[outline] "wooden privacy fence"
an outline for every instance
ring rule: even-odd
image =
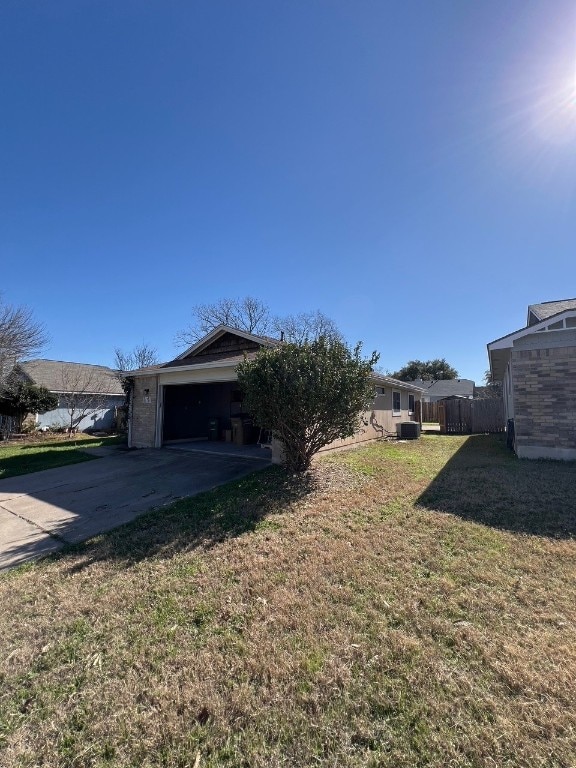
[[[421,402],[421,418],[422,422],[439,422],[438,411],[438,402]]]
[[[448,434],[485,433],[497,433],[505,431],[505,425],[503,399],[493,399],[472,400],[462,399],[438,401],[438,418],[440,425],[440,432]]]

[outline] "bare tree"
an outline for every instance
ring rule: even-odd
[[[131,351],[126,353],[119,348],[115,348],[114,361],[115,368],[122,373],[157,364],[159,362],[159,358],[157,350],[144,342],[140,345],[138,345]]]
[[[96,366],[82,365],[63,365],[61,375],[61,393],[59,393],[59,406],[67,411],[66,427],[70,433],[74,432],[85,418],[95,415],[108,406],[108,400],[114,389],[114,374],[105,369]]]
[[[273,321],[273,331],[281,338],[292,343],[301,344],[314,341],[323,337],[329,341],[343,341],[343,337],[333,320],[317,309],[317,311],[288,315],[284,317],[275,317]]]
[[[190,346],[219,325],[222,324],[257,335],[266,335],[271,329],[270,311],[268,306],[258,299],[251,297],[242,298],[223,298],[212,304],[199,304],[192,308],[193,322],[176,336],[175,341],[182,346]]]
[[[137,346],[131,351],[127,353],[118,348],[115,349],[114,365],[117,370],[116,375],[124,391],[126,399],[125,405],[129,406],[132,388],[132,379],[126,374],[136,369],[155,365],[159,362],[159,358],[157,350],[144,342]]]
[[[6,378],[18,360],[38,352],[48,342],[48,336],[42,324],[34,320],[32,311],[25,307],[6,304],[0,295],[0,382]]]
[[[212,304],[195,305],[192,311],[194,322],[176,336],[176,344],[190,346],[216,327],[221,324],[259,335],[274,333],[280,338],[293,343],[311,342],[323,337],[330,341],[343,341],[342,335],[333,320],[318,310],[283,316],[271,317],[269,307],[263,302],[252,297],[241,298],[224,298]]]

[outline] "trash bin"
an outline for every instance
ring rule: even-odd
[[[508,419],[506,429],[506,440],[508,449],[515,450],[515,426],[514,419]]]
[[[232,441],[238,445],[245,445],[253,442],[253,434],[254,430],[253,425],[253,419],[249,416],[244,415],[244,416],[231,417],[232,431]]]
[[[256,437],[253,419],[251,416],[243,416],[242,419],[243,444],[247,445],[252,444],[256,442],[255,437]]]
[[[217,441],[219,432],[219,418],[211,418],[209,421],[209,430],[208,428],[209,436],[209,441]]]
[[[231,417],[232,433],[232,442],[237,445],[243,445],[243,436],[242,417]]]

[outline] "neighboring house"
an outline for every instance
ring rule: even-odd
[[[487,344],[493,381],[501,381],[506,416],[509,424],[509,440],[520,458],[544,458],[576,460],[576,298],[528,306],[527,326]]]
[[[134,383],[129,418],[129,447],[160,447],[170,442],[214,439],[231,440],[234,426],[241,420],[246,429],[244,436],[246,441],[258,442],[260,435],[259,430],[249,428],[249,414],[243,413],[242,396],[237,383],[236,366],[246,358],[252,359],[259,349],[278,345],[280,341],[267,337],[257,336],[228,326],[220,325],[175,359],[167,363],[137,370],[130,373]],[[365,414],[363,430],[348,441],[337,441],[338,446],[383,436],[389,433],[396,434],[396,423],[412,419],[416,403],[420,398],[422,391],[419,387],[383,376],[374,375],[375,399],[373,409]]]
[[[31,384],[44,387],[58,397],[58,407],[43,414],[34,414],[34,421],[37,429],[69,427],[72,419],[74,428],[81,431],[114,429],[115,423],[115,409],[125,403],[125,394],[115,372],[109,367],[76,363],[40,359],[17,363],[12,374]]]
[[[417,380],[412,383],[424,389],[422,396],[422,402],[435,402],[450,397],[459,397],[469,399],[474,398],[474,392],[475,384],[473,380],[463,379],[447,379],[443,380],[432,380],[434,381]]]

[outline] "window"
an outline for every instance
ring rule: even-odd
[[[409,414],[413,414],[415,409],[415,397],[413,394],[409,394],[408,397],[408,410]]]
[[[376,386],[375,389],[375,394],[376,396],[383,395],[385,394],[385,390],[384,387],[380,386]]]
[[[401,415],[401,393],[398,391],[393,391],[392,396],[392,412],[394,416]]]

